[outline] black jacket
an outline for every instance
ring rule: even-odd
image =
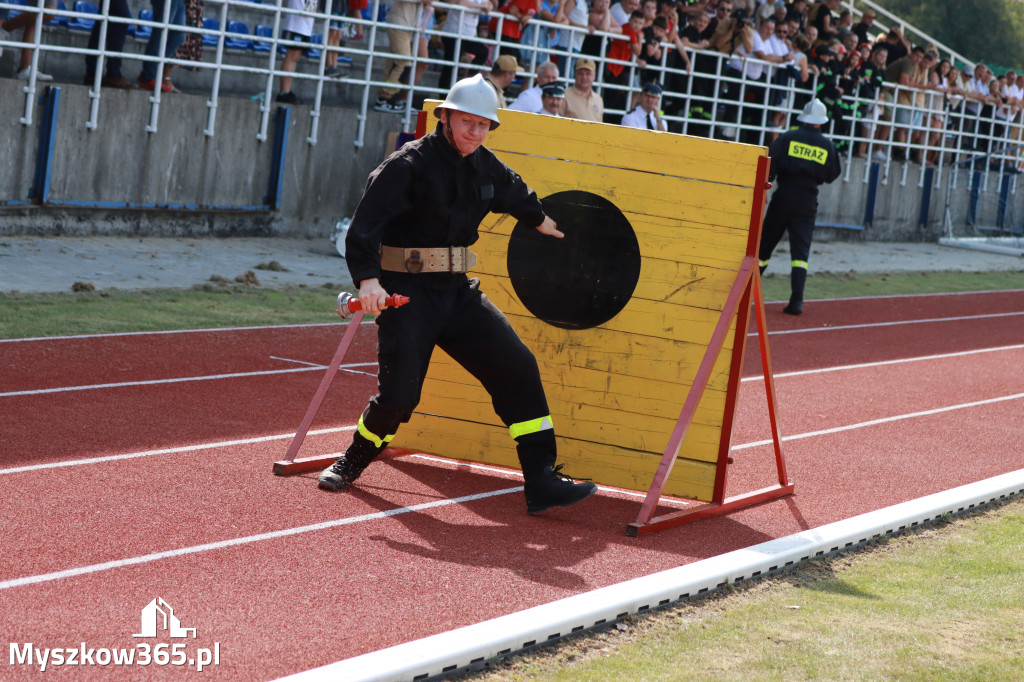
[[[772,161],[769,180],[778,179],[778,191],[808,195],[812,198],[816,198],[819,184],[832,182],[840,175],[841,169],[838,155],[831,141],[817,129],[808,125],[781,134],[771,146],[769,152]]]
[[[380,245],[408,248],[424,247],[470,246],[478,240],[478,225],[489,212],[510,214],[530,227],[537,227],[545,220],[540,200],[520,177],[483,146],[467,157],[461,157],[446,139],[439,125],[433,132],[407,144],[391,155],[371,173],[352,220],[346,240],[346,257],[352,280],[358,286],[363,279],[381,278]],[[431,279],[439,283],[452,279],[447,273],[425,273],[411,276]]]

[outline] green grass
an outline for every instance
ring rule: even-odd
[[[1024,276],[1020,271],[987,272],[976,273],[953,271],[881,273],[816,273],[812,271],[808,277],[805,294],[807,299],[837,298],[872,296],[1017,289],[1024,288]],[[767,273],[763,280],[766,301],[788,300],[790,292],[788,274]]]
[[[462,678],[492,682],[518,680],[570,681],[641,680],[648,682],[676,680],[1021,680],[1024,671],[1024,500],[1018,499],[977,514],[948,521],[875,544],[862,551],[807,563],[793,572],[631,619],[618,627],[573,639],[551,649],[493,664],[491,669]]]
[[[60,335],[284,324],[298,324],[337,321],[334,301],[339,289],[328,287],[290,287],[278,289],[246,286],[207,284],[190,289],[118,290],[47,294],[0,294],[0,338],[17,338]],[[1020,272],[965,273],[961,272],[912,272],[891,274],[877,273],[846,274],[812,273],[808,280],[806,295],[808,299],[1021,288],[1024,284]],[[764,279],[766,301],[788,300],[789,280],[787,275],[769,274]]]
[[[246,326],[335,322],[339,320],[335,309],[338,289],[326,287],[290,287],[278,289],[238,286],[203,285],[190,289],[158,289],[138,291],[112,290],[50,294],[0,294],[0,337],[16,338],[60,335]]]

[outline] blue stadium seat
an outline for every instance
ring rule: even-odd
[[[90,33],[95,23],[94,19],[74,17],[69,19],[67,26],[70,30],[78,30]],[[73,5],[73,11],[82,13],[99,14],[98,6],[94,3],[87,0],[76,0]]]
[[[148,41],[152,33],[152,28],[148,26],[134,25],[129,25],[128,33],[138,39]],[[152,9],[145,9],[140,10],[138,18],[143,21],[153,21],[153,13]]]
[[[69,22],[69,17],[61,15],[55,15],[53,19],[45,24],[48,26],[55,27],[67,26]],[[57,5],[55,9],[62,11],[66,10],[66,3],[62,0],[58,0]]]
[[[227,35],[225,39],[225,48],[245,50],[253,48],[253,42],[248,38],[249,32],[248,26],[244,22],[236,21],[228,21],[227,28]]]
[[[272,49],[270,41],[273,37],[273,28],[266,25],[256,25],[252,34],[257,39],[253,41],[253,48],[255,52],[268,52]]]
[[[22,12],[14,9],[10,9],[6,19],[8,20],[12,19],[17,16]],[[21,5],[23,6],[28,4],[28,0],[10,0],[10,4]]]
[[[219,19],[204,17],[202,28],[215,31],[220,29]],[[202,36],[202,44],[205,46],[216,47],[218,43],[218,36],[214,35],[204,34]]]

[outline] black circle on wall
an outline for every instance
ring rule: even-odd
[[[560,239],[543,234],[518,222],[511,235],[507,255],[507,268],[512,285],[519,299],[534,316],[556,327],[568,329],[586,329],[605,323],[621,311],[632,296],[640,275],[641,259],[638,241],[630,223],[614,204],[601,196],[586,191],[564,191],[541,199],[545,213],[553,219],[566,237]]]

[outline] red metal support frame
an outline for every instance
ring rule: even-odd
[[[763,156],[758,162],[746,253],[701,362],[659,465],[636,520],[627,527],[627,535],[635,537],[791,494],[795,486],[788,480],[777,423],[774,385],[769,352],[763,295],[758,268],[757,256],[764,210],[770,159]],[[714,365],[723,347],[734,313],[736,318],[733,352],[712,500],[704,505],[656,517],[654,513],[711,374]],[[725,497],[732,431],[744,357],[751,304],[754,308],[762,362],[779,484],[732,497]]]
[[[273,466],[273,473],[279,475],[289,475],[322,469],[334,462],[334,456],[325,456],[297,459],[295,458],[338,370],[354,339],[364,315],[362,309],[355,312],[328,368],[308,408],[283,460],[276,461]]]

